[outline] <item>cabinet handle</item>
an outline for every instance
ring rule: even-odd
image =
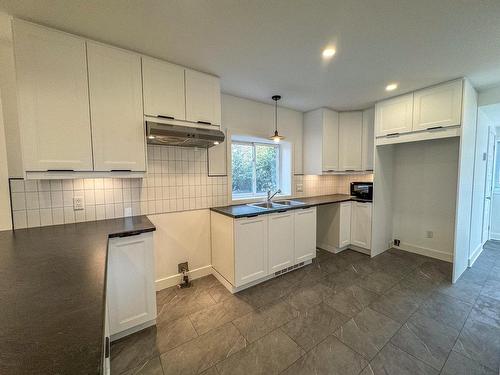
[[[396,137],[400,135],[400,133],[390,133],[385,136],[387,137]]]
[[[173,119],[176,119],[172,116],[161,115],[157,115],[158,118],[167,119],[175,120]]]
[[[435,130],[443,129],[443,126],[437,126],[433,127],[430,127],[426,129],[426,130],[430,131]]]
[[[208,125],[212,125],[212,123],[207,121],[197,121],[197,123],[202,124]]]
[[[323,172],[334,172],[337,170],[331,169],[327,170],[323,170]]]
[[[127,232],[118,234],[117,237],[121,238],[128,237],[137,236],[143,233],[143,231],[130,231],[132,232]]]
[[[74,172],[74,169],[47,169],[47,172]]]
[[[346,169],[345,172],[354,172],[357,170],[353,169]]]
[[[105,339],[105,358],[109,358],[110,356],[110,339],[111,338],[107,337]]]
[[[112,169],[111,172],[131,172],[131,169]]]

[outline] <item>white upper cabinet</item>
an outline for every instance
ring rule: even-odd
[[[373,170],[374,146],[374,108],[364,110],[362,115],[363,117],[362,143],[362,170],[366,170],[368,171]]]
[[[85,41],[67,34],[17,20],[13,20],[13,26],[15,59],[17,72],[18,108],[24,169],[26,171],[68,170],[83,171],[92,171],[92,151],[89,106]]]
[[[335,172],[339,170],[338,156],[339,132],[338,113],[328,109],[318,109],[307,113],[304,116],[303,141],[303,169],[305,174],[321,174],[331,172]]]
[[[377,137],[391,135],[396,135],[412,131],[413,111],[413,93],[404,95],[376,103],[375,110],[375,132]]]
[[[362,111],[358,111],[354,112],[339,112],[339,142],[338,146],[339,154],[339,169],[342,171],[358,171],[362,169],[362,140],[363,124]]]
[[[436,128],[460,125],[461,121],[462,103],[462,81],[461,79],[414,92],[413,127],[413,131],[424,130],[431,130]]]
[[[218,77],[213,76],[188,69],[185,69],[185,85],[186,107],[186,120],[188,121],[216,125],[221,125],[221,105],[220,82]]]
[[[145,137],[142,102],[141,68],[140,57],[135,54],[116,48],[95,43],[87,42],[92,135],[95,171],[117,171],[121,170],[140,171],[145,171]]]
[[[147,57],[142,57],[143,90],[144,100],[144,114],[151,116],[158,116],[170,118],[178,120],[186,120],[185,107],[185,95],[184,68],[180,66],[159,60]]]

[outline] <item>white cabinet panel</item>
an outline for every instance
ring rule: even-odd
[[[351,217],[352,207],[351,202],[341,202],[340,205],[340,210],[339,233],[339,240],[338,247],[341,248],[347,246],[351,244]]]
[[[339,141],[338,145],[339,151],[339,166],[341,171],[358,171],[362,169],[362,137],[363,127],[362,112],[358,111],[354,112],[339,112]]]
[[[22,142],[24,169],[28,171],[65,170],[92,171],[92,152],[85,43],[83,40],[61,32],[51,30],[18,20],[13,20],[13,27],[18,95],[18,110]]]
[[[371,249],[371,233],[372,211],[372,204],[367,202],[352,202],[351,232],[351,243],[362,248],[367,249]]]
[[[362,142],[362,170],[366,170],[370,171],[373,170],[374,146],[374,108],[363,111],[363,119]]]
[[[461,121],[462,101],[462,80],[458,80],[414,92],[413,131],[422,130],[426,130],[430,128],[435,128],[460,125]]]
[[[184,68],[180,66],[159,60],[147,57],[142,57],[143,92],[144,98],[144,115],[169,117],[178,120],[185,120],[185,95]]]
[[[339,170],[339,115],[337,112],[325,109],[323,112],[323,137],[322,142],[323,158],[322,171],[335,171]]]
[[[294,212],[292,210],[282,213],[274,213],[268,215],[268,235],[269,262],[269,273],[273,273],[289,267],[294,264]]]
[[[139,56],[116,48],[95,43],[87,42],[88,59],[92,136],[94,155],[94,170],[99,171],[125,170],[138,171],[145,171],[145,136],[142,103],[141,67]]]
[[[221,105],[220,82],[219,78],[214,76],[187,69],[185,71],[186,109],[186,121],[208,123],[214,125],[221,125]]]
[[[312,259],[316,257],[316,224],[317,220],[316,207],[295,210],[294,219],[295,220],[294,225],[294,254],[295,264]]]
[[[395,135],[412,131],[413,111],[413,93],[400,96],[377,103],[375,107],[375,132],[377,137],[389,135]]]
[[[110,335],[115,335],[119,333],[156,319],[156,296],[154,282],[154,261],[152,233],[145,233],[135,236],[109,239],[108,249],[107,300],[109,312]]]
[[[268,275],[268,220],[267,215],[262,215],[258,217],[237,219],[234,222],[235,274],[235,286],[240,286]]]

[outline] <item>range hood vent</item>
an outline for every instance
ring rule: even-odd
[[[220,130],[197,127],[183,126],[149,121],[146,121],[146,129],[147,143],[151,144],[176,146],[185,147],[191,147],[208,148],[221,143],[224,141],[225,137],[224,133]]]

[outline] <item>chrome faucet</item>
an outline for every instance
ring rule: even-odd
[[[280,194],[281,192],[281,191],[279,188],[275,193],[271,195],[271,190],[268,190],[267,193],[267,202],[271,202],[272,198],[277,194]]]

